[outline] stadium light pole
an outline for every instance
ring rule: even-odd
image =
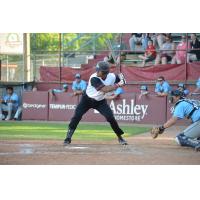
[[[185,61],[185,82],[187,82],[187,67],[188,63],[187,65],[187,60],[188,46],[188,33],[186,33],[186,50],[185,54],[186,52]]]
[[[2,70],[1,65],[1,59],[0,62],[0,82],[1,80],[1,68]]]
[[[61,80],[62,82],[61,77],[62,74],[61,73],[61,52],[62,44],[61,37],[61,33],[59,33],[59,81],[61,86]]]
[[[31,80],[31,74],[30,59],[30,33],[24,33],[23,36],[23,50],[24,70],[23,69],[24,73],[23,82],[25,81],[30,82]]]

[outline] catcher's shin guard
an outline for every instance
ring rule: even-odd
[[[64,139],[64,144],[70,144],[71,143],[71,139],[73,134],[75,130],[74,129],[70,129],[69,127],[65,140]]]
[[[178,135],[177,135],[175,140],[176,140],[177,143],[182,146],[186,146],[191,147],[197,150],[198,152],[200,145],[200,141],[198,141],[198,140],[187,137],[182,133]]]

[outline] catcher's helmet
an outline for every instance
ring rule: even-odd
[[[99,61],[101,62],[98,62],[96,66],[96,70],[97,72],[100,71],[104,73],[104,74],[108,74],[109,72],[109,64],[108,63],[104,61]]]
[[[179,90],[175,90],[171,91],[171,96],[178,96],[182,97],[183,96],[183,92]]]

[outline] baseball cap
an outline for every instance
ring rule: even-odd
[[[76,78],[80,79],[81,77],[82,76],[78,73],[75,75],[75,79]]]
[[[63,88],[68,88],[68,85],[67,84],[63,84]]]
[[[185,86],[185,84],[184,83],[180,83],[179,82],[178,87],[180,87],[184,88]]]
[[[140,90],[143,90],[148,91],[148,89],[147,85],[142,85],[140,88]]]

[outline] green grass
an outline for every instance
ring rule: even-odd
[[[66,132],[67,124],[61,123],[36,122],[6,122],[2,121],[1,123],[0,121],[0,139],[19,139],[41,140],[45,139],[49,140],[53,139],[57,140],[64,139]],[[84,140],[111,140],[117,138],[108,124],[104,125],[88,124],[79,124],[78,128],[77,128],[75,133],[73,139]],[[150,130],[150,128],[146,127],[137,127],[134,125],[122,125],[124,126],[120,126],[124,131],[126,137],[131,136],[132,136],[146,132]]]

